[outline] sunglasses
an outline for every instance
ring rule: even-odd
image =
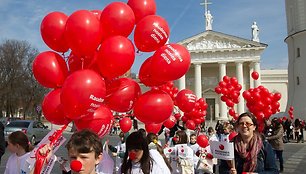
[[[245,125],[247,126],[245,127],[249,127],[254,125],[254,124],[246,122],[241,122],[237,124],[242,127]]]

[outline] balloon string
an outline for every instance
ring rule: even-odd
[[[84,58],[81,58],[82,65],[81,66],[82,71],[84,68]]]
[[[201,130],[201,126],[199,124],[196,129],[196,136],[199,136]]]
[[[115,120],[116,119],[126,117],[132,117],[134,115],[130,114],[125,114],[121,115],[114,115]]]
[[[67,64],[69,57],[70,56],[66,56],[64,52],[63,51],[62,56]]]

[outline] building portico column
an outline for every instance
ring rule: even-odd
[[[261,78],[260,65],[259,61],[255,62],[254,63],[254,71],[255,71],[259,74],[259,78],[256,80],[255,81],[255,87],[257,87],[261,85]]]
[[[242,90],[240,91],[244,91],[244,85],[243,70],[243,62],[236,62],[236,74],[239,85],[240,83],[242,87]],[[239,98],[239,102],[237,108],[237,112],[239,115],[243,113],[244,113],[244,99],[242,95],[240,95]]]
[[[228,120],[227,113],[227,108],[225,103],[219,99],[220,110],[218,111],[220,112],[219,119],[224,120]],[[219,65],[219,80],[221,81],[226,74],[226,62],[220,62]]]
[[[198,98],[202,98],[202,91],[201,76],[201,64],[195,64],[195,93]]]
[[[249,83],[250,87],[250,88],[254,88],[254,79],[252,77],[252,75],[251,75],[254,70],[254,64],[252,61],[249,65],[249,75],[250,85]]]
[[[179,84],[178,85],[179,91],[186,88],[186,84],[185,75],[183,75],[178,81]]]

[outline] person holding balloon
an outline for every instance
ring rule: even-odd
[[[171,173],[168,167],[163,167],[167,165],[166,164],[162,165],[163,161],[160,161],[160,154],[157,155],[150,153],[147,140],[146,137],[144,137],[142,133],[138,131],[132,133],[127,137],[126,144],[126,150],[121,167],[118,173],[121,174],[169,174]]]
[[[194,173],[194,163],[193,159],[194,155],[193,149],[188,146],[188,137],[185,131],[181,130],[178,131],[174,134],[176,135],[172,138],[172,142],[173,140],[175,145],[172,149],[170,146],[171,152],[172,150],[170,157],[171,165],[173,169],[173,171],[172,173],[182,174],[187,174]],[[169,152],[165,152],[165,151],[169,151],[169,147],[168,149],[165,149],[164,152],[167,153]]]
[[[264,141],[263,137],[258,131],[258,126],[256,117],[251,113],[248,112],[241,114],[238,118],[236,122],[236,128],[239,134],[233,138],[231,142],[234,142],[234,153],[235,157],[234,161],[229,161],[221,160],[219,168],[219,174],[226,174],[231,173],[229,174],[254,173],[269,173],[274,174],[279,172],[276,165],[275,156],[272,148],[270,144],[266,141]]]
[[[69,173],[76,174],[106,174],[102,172],[96,172],[96,168],[102,159],[103,146],[97,134],[87,129],[83,129],[73,134],[70,139],[66,145],[70,162],[71,171],[63,171],[63,174],[71,174]],[[53,152],[51,147],[48,143],[44,147],[39,150],[40,155],[47,155],[47,160],[44,161],[48,161],[51,157]]]
[[[214,158],[211,151],[208,138],[206,135],[202,134],[196,137],[195,136],[198,147],[196,150],[194,157],[195,165],[195,173],[198,174],[207,174],[214,173]]]

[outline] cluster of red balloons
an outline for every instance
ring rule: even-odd
[[[173,85],[175,84],[171,81],[168,82],[162,85],[153,87],[151,88],[158,89],[167,93],[172,99],[173,100],[175,100],[175,98],[178,92],[178,88]]]
[[[239,84],[237,78],[235,77],[223,76],[222,80],[219,83],[217,87],[215,87],[215,91],[217,94],[221,94],[221,101],[225,102],[226,104],[229,108],[229,115],[230,115],[236,120],[238,116],[234,109],[234,105],[239,103],[239,100],[240,92],[242,88],[241,84]]]
[[[206,111],[206,110],[208,106],[206,102],[203,98],[197,98],[195,94],[191,90],[187,89],[182,89],[184,90],[179,91],[175,98],[175,103],[176,105],[184,114],[181,118],[182,121],[186,123],[186,127],[189,129],[194,130],[197,126],[205,121]]]
[[[46,51],[39,54],[33,62],[33,73],[37,81],[45,87],[54,89],[45,97],[42,107],[45,117],[54,124],[67,124],[73,120],[78,129],[89,128],[102,136],[109,131],[113,121],[112,111],[119,112],[128,112],[132,110],[137,118],[146,124],[163,124],[171,116],[174,106],[174,102],[178,89],[174,86],[172,81],[182,77],[188,70],[190,66],[190,54],[184,46],[172,43],[168,43],[170,31],[167,21],[160,16],[156,15],[156,4],[154,0],[130,0],[126,3],[120,2],[113,2],[109,4],[102,10],[77,10],[69,16],[61,12],[51,12],[44,17],[41,23],[41,35],[45,43],[53,51]],[[147,86],[160,86],[142,94],[138,83],[129,78],[118,78],[131,69],[134,62],[136,50],[146,52],[156,52],[142,64],[139,74],[140,81]],[[130,120],[123,118],[120,125],[125,132],[130,129]],[[64,53],[70,51],[66,65]],[[132,32],[134,36],[134,44],[128,37]]]
[[[288,111],[289,116],[293,121],[294,117],[293,112],[294,108],[295,107],[291,106],[290,107]]]
[[[265,119],[267,119],[273,114],[280,111],[279,110],[280,105],[279,101],[281,98],[281,94],[277,92],[275,93],[270,93],[268,89],[263,86],[259,86],[255,88],[251,88],[248,90],[244,91],[242,95],[246,101],[246,105],[249,111],[253,113],[257,118],[258,121],[261,122]]]

